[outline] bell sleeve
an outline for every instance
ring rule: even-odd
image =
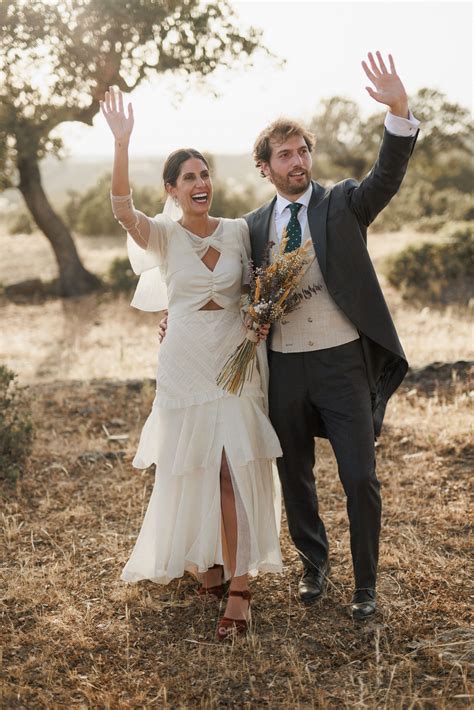
[[[130,263],[134,273],[140,276],[131,304],[135,308],[149,312],[155,312],[167,309],[168,305],[166,282],[166,269],[169,231],[172,224],[168,217],[158,213],[153,219],[135,209],[131,195],[121,197],[111,196],[112,206],[115,217],[127,232],[127,250]],[[146,221],[149,226],[149,235],[146,247],[140,245],[136,239],[140,240],[141,236],[140,231]]]

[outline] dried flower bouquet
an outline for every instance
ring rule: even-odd
[[[285,229],[275,260],[270,264],[269,256],[273,243],[269,244],[264,266],[255,268],[252,262],[249,263],[250,279],[250,291],[242,298],[242,306],[245,313],[248,327],[245,339],[229,357],[217,378],[217,384],[230,393],[240,395],[245,381],[252,377],[258,339],[257,330],[262,325],[275,323],[294,309],[298,303],[295,291],[308,263],[310,240],[297,249],[289,252],[284,252],[288,240]]]

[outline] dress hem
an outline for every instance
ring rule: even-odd
[[[281,448],[279,451],[269,455],[269,454],[245,460],[235,462],[236,466],[248,466],[250,464],[268,460],[272,461],[277,458],[282,457]],[[179,474],[172,474],[170,475],[179,477],[186,476],[190,476],[203,474],[207,470],[208,466],[200,467],[182,470]],[[157,460],[152,460],[148,463],[137,461],[137,457],[135,457],[132,462],[132,466],[137,470],[145,470],[154,465],[156,466],[158,471],[159,464]]]
[[[200,569],[198,564],[188,563],[181,574],[174,576],[167,575],[165,571],[160,571],[157,575],[152,577],[138,573],[129,576],[121,575],[120,580],[128,584],[134,584],[143,581],[150,581],[157,584],[166,585],[176,579],[182,579],[185,573],[187,572],[195,576],[204,574],[208,569],[207,567]],[[268,573],[283,574],[283,565],[266,563],[252,565],[248,571],[240,574],[246,574],[252,577],[256,577],[260,572]],[[225,582],[229,579],[227,575]]]

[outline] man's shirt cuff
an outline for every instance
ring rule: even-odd
[[[395,115],[390,112],[387,113],[385,119],[385,127],[387,131],[393,135],[403,137],[412,137],[416,135],[420,125],[420,121],[414,117],[410,110],[408,118],[403,118]]]

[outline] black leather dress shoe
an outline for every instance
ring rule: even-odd
[[[320,597],[326,586],[326,579],[329,573],[329,561],[320,564],[318,568],[305,568],[302,577],[299,582],[298,589],[299,597],[302,602],[306,604],[312,603]]]
[[[353,620],[364,620],[373,615],[376,610],[376,594],[375,589],[365,588],[367,589],[356,589],[351,602],[351,609]]]

